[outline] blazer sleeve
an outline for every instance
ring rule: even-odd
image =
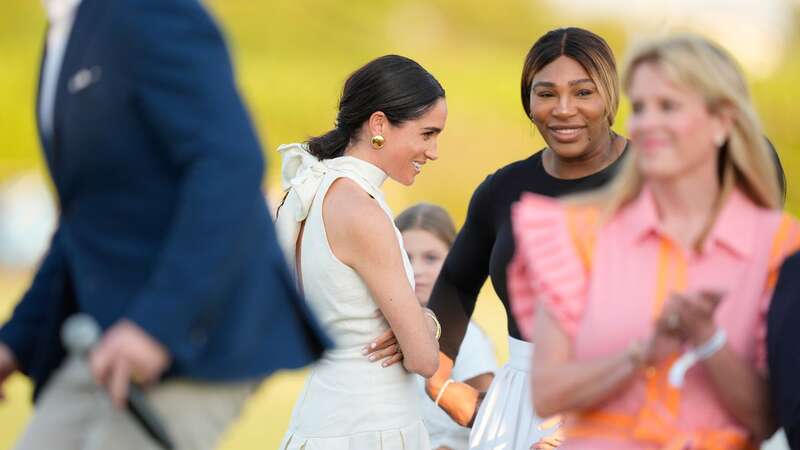
[[[797,253],[785,260],[780,272],[767,315],[767,352],[768,372],[774,407],[779,424],[784,428],[791,448],[800,450],[800,392],[797,388],[797,381],[800,377],[800,355],[797,351],[797,344],[800,334],[796,325],[800,320],[800,253]]]
[[[39,267],[30,286],[14,310],[10,318],[0,329],[0,341],[8,346],[14,355],[22,372],[28,375],[36,352],[37,332],[46,320],[47,316],[55,309],[57,302],[63,299],[60,290],[63,286],[64,262],[57,231],[52,237],[50,246]]]
[[[264,170],[264,159],[255,133],[236,88],[230,57],[219,29],[197,0],[132,0],[119,3],[116,17],[117,43],[128,59],[131,81],[134,87],[134,101],[146,126],[160,143],[166,158],[176,169],[180,199],[161,253],[145,286],[138,294],[126,316],[167,347],[176,363],[190,360],[203,350],[189,340],[193,324],[207,319],[222,307],[243,268],[248,247],[269,236],[258,232],[254,217],[264,211],[261,183]]]

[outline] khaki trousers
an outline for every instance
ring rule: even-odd
[[[114,409],[105,390],[94,383],[87,362],[70,357],[53,376],[39,398],[32,419],[17,445],[16,450],[159,450],[159,448],[143,430],[128,411]],[[160,415],[177,450],[209,450],[215,448],[222,434],[238,416],[246,400],[256,386],[257,382],[235,383],[204,383],[177,379],[164,382],[148,389],[146,395],[153,409]]]

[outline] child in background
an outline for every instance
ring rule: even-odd
[[[405,210],[395,220],[397,227],[402,234],[404,246],[414,271],[415,285],[415,294],[423,307],[427,304],[434,283],[440,271],[445,258],[455,238],[456,232],[452,219],[444,209],[436,205],[421,202]],[[482,392],[487,390],[493,378],[497,364],[491,342],[486,335],[472,320],[469,324],[461,349],[460,356],[455,365],[451,376],[454,380],[466,383]],[[437,450],[464,449],[468,447],[469,430],[457,424],[429,398],[425,391],[424,379],[420,377],[419,381],[424,423],[429,432],[432,448]]]

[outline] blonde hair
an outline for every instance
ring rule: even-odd
[[[635,70],[644,64],[654,64],[670,79],[677,84],[690,87],[704,97],[708,110],[713,114],[725,112],[730,114],[732,126],[728,138],[719,150],[719,169],[721,190],[719,199],[723,199],[735,188],[739,188],[754,204],[771,209],[779,209],[783,205],[779,176],[773,157],[750,99],[746,82],[742,73],[732,57],[722,49],[704,38],[693,35],[679,35],[641,44],[633,50],[623,76],[623,87],[628,92]],[[605,217],[609,217],[622,207],[637,197],[645,181],[636,164],[637,152],[632,153],[613,182],[602,192],[574,199],[579,203],[597,203],[603,208]]]

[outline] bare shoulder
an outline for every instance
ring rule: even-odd
[[[387,219],[386,215],[380,207],[375,199],[356,182],[346,177],[341,177],[334,181],[326,193],[323,203],[323,213],[326,224],[335,225],[358,226],[359,222],[373,220],[380,218]]]
[[[343,177],[333,182],[326,195],[323,202],[323,218],[330,245],[336,255],[344,262],[350,265],[350,261],[355,261],[354,255],[359,255],[359,259],[364,259],[374,252],[385,252],[385,246],[394,242],[394,230],[391,220],[375,199],[368,194],[357,182]]]

